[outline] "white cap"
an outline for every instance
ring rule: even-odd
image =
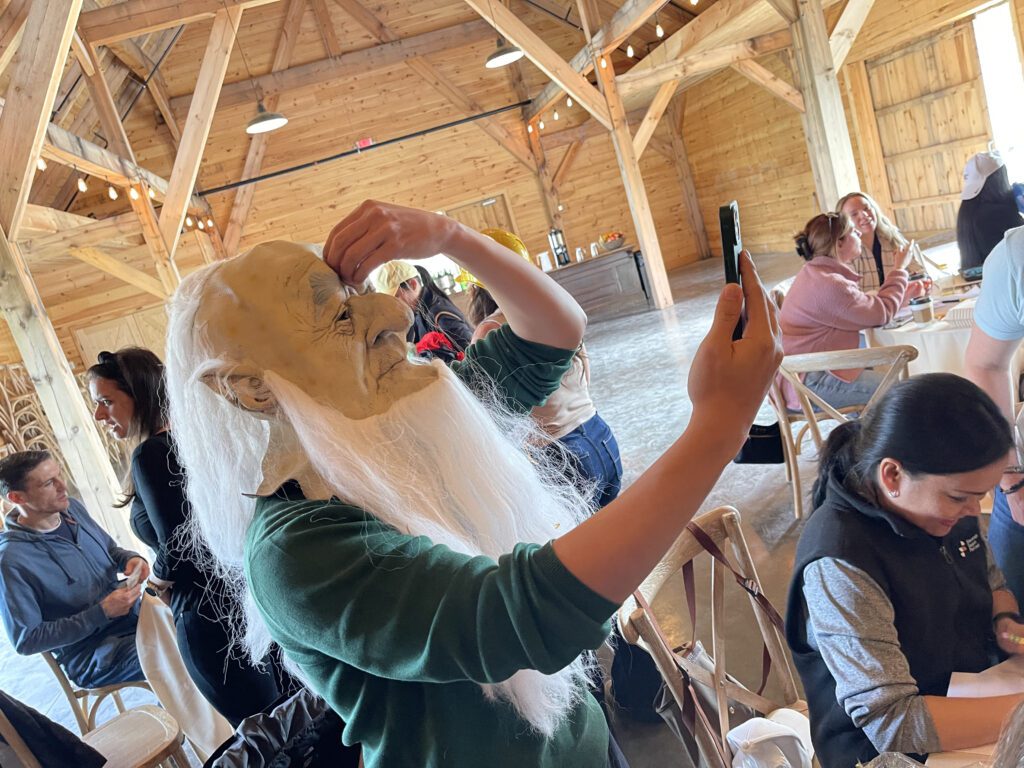
[[[981,191],[987,178],[1000,168],[1004,166],[1004,162],[999,152],[995,150],[975,154],[966,163],[963,174],[963,186],[961,200],[969,200],[975,198]]]

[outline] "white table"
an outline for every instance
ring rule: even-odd
[[[923,325],[912,322],[895,329],[874,328],[865,330],[867,345],[871,347],[902,345],[913,345],[919,352],[918,358],[909,364],[908,369],[911,376],[935,372],[946,372],[964,376],[965,372],[964,358],[972,329],[952,325],[944,320],[934,320],[927,324]]]

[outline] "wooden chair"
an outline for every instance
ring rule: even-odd
[[[81,733],[84,735],[96,729],[96,718],[100,707],[106,697],[111,697],[119,714],[126,710],[120,695],[121,690],[127,688],[138,688],[151,691],[150,685],[143,681],[120,683],[91,689],[81,688],[72,683],[51,653],[45,652],[40,654],[46,662],[57,679],[75,716]]]
[[[177,722],[163,710],[155,706],[145,705],[119,714],[98,728],[83,736],[82,740],[106,758],[105,768],[155,768],[162,765],[169,765],[175,768],[188,768],[190,763],[182,748],[183,737]],[[43,768],[39,762],[4,714],[0,710],[0,733],[26,768]]]
[[[778,378],[773,382],[769,398],[780,424],[788,480],[792,483],[795,518],[801,518],[803,511],[803,496],[798,463],[804,438],[809,432],[818,450],[824,445],[818,422],[833,420],[843,423],[854,413],[862,414],[871,408],[895,383],[908,377],[908,364],[918,357],[918,350],[914,346],[903,345],[785,356],[778,372],[796,391],[800,405],[800,411],[789,410]],[[883,380],[869,401],[862,405],[838,409],[833,407],[805,386],[800,379],[800,374],[826,370],[833,371],[854,370],[864,368],[883,369]]]
[[[760,582],[740,527],[739,513],[733,507],[721,507],[696,517],[637,591],[639,596],[631,597],[618,612],[617,618],[625,640],[641,647],[652,656],[666,685],[677,705],[686,712],[690,681],[701,684],[714,693],[716,704],[714,711],[695,718],[694,734],[700,753],[710,768],[730,768],[732,757],[725,736],[730,727],[730,701],[739,702],[764,715],[784,706],[806,713],[806,704],[800,698],[781,632],[764,606]],[[725,582],[730,575],[742,584],[747,592],[775,679],[781,686],[781,698],[772,700],[743,686],[726,674],[726,638],[723,632]],[[683,574],[699,556],[711,558],[711,602],[710,625],[712,670],[694,662],[687,654],[695,642],[696,586]],[[678,615],[657,614],[650,607],[662,590],[673,578],[682,580],[691,622],[689,628],[682,626]],[[698,537],[701,531],[719,552],[734,563],[731,571],[709,553]]]

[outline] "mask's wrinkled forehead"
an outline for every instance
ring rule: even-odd
[[[372,292],[372,287],[369,280],[358,286],[351,286],[343,283],[337,275],[332,272],[317,270],[309,273],[309,285],[312,290],[314,304],[318,307],[328,304],[332,301],[336,301],[340,290],[345,298],[355,295],[362,295]]]

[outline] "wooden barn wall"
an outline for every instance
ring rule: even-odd
[[[241,246],[267,239],[322,240],[333,223],[364,198],[370,197],[440,210],[498,192],[505,194],[526,244],[533,252],[546,249],[546,219],[535,177],[478,128],[470,123],[259,184]],[[792,235],[817,208],[799,113],[736,73],[727,70],[687,92],[683,132],[712,246],[718,252],[717,206],[734,198],[741,203],[745,243],[755,252],[792,249]],[[273,171],[349,149],[357,138],[368,136],[380,141],[466,116],[402,64],[283,94],[280,107],[293,121],[270,137],[263,172]],[[158,300],[84,265],[66,260],[36,270],[43,298],[71,361],[82,364],[74,340],[75,330],[157,306]],[[610,140],[603,135],[584,142],[561,188],[565,235],[571,247],[587,244],[605,229],[622,228],[630,241],[637,242]],[[969,16],[982,4],[975,0],[878,0],[851,54],[851,60],[873,59]],[[673,164],[649,146],[641,163],[668,268],[692,262],[698,255],[685,221],[682,197]],[[433,65],[489,111],[516,101],[506,71],[487,72],[480,64],[494,44],[486,40],[428,57]],[[249,102],[218,110],[198,178],[200,190],[239,179],[248,145],[241,128],[255,110]],[[284,3],[245,12],[226,80],[244,80],[247,66],[257,73],[267,70],[283,20]],[[374,7],[391,30],[401,38],[475,19],[464,3],[414,0]],[[174,156],[166,127],[160,124],[148,95],[141,97],[125,123],[141,164],[164,176],[169,174]],[[210,25],[198,23],[187,26],[161,68],[173,98],[191,93]],[[523,4],[514,3],[527,23],[567,59],[580,48],[580,33]],[[370,47],[376,42],[335,4],[328,4],[339,43],[344,50]],[[292,65],[325,58],[326,51],[313,14],[307,9]],[[72,210],[102,216],[127,211],[125,199],[111,202],[95,184],[93,191],[76,199]],[[210,195],[216,221],[222,233],[228,220],[233,194]],[[769,69],[793,81],[788,53],[761,60]],[[522,66],[529,93],[538,93],[546,80],[530,63]],[[0,333],[0,363],[17,358],[5,328]],[[518,115],[512,111],[497,119],[521,137]],[[581,121],[579,106],[563,112],[559,126]],[[181,260],[185,272],[200,263],[195,250],[188,250]],[[556,168],[566,148],[551,150],[548,164]],[[655,135],[667,139],[665,119]],[[841,3],[828,12],[833,22],[841,9]],[[154,273],[143,259],[134,265]]]

